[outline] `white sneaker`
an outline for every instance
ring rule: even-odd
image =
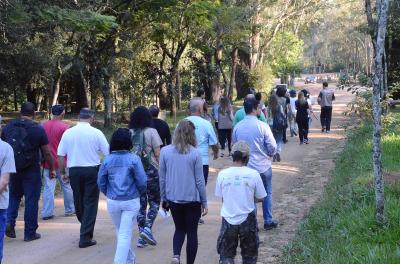
[[[180,256],[179,255],[175,255],[172,257],[171,264],[180,264]]]

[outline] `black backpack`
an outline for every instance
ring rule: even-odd
[[[33,158],[35,153],[28,138],[27,128],[31,127],[33,125],[23,121],[17,121],[12,123],[11,123],[7,130],[5,141],[10,144],[13,149],[14,153],[15,164],[17,172],[21,171],[31,166],[33,162]]]
[[[280,131],[288,127],[287,120],[287,116],[282,111],[280,106],[278,110],[273,118],[273,130],[276,131]]]

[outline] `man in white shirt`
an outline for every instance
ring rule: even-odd
[[[234,145],[232,150],[234,163],[232,167],[222,170],[218,176],[216,186],[215,195],[222,198],[223,203],[221,211],[222,220],[222,224],[219,237],[217,243],[217,250],[220,255],[220,264],[233,264],[239,240],[240,242],[241,252],[243,263],[250,264],[257,264],[259,242],[255,209],[255,202],[262,202],[267,195],[266,191],[259,173],[255,170],[246,167],[249,160],[250,152],[250,147],[246,142],[241,140]]]
[[[60,173],[64,181],[70,181],[73,193],[75,208],[77,217],[81,224],[79,247],[84,248],[95,245],[96,241],[92,238],[97,215],[99,195],[99,190],[97,184],[97,177],[99,166],[101,162],[101,157],[109,154],[109,145],[103,133],[99,130],[91,126],[94,119],[94,111],[84,108],[80,112],[80,120],[77,125],[67,130],[63,135],[57,151]],[[66,156],[68,159],[68,175],[66,175],[64,160]]]

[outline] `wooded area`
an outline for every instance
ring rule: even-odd
[[[249,86],[268,94],[272,86],[273,78],[278,77],[283,83],[287,83],[302,71],[313,72],[342,71],[349,74],[372,76],[372,45],[364,12],[364,1],[290,0],[108,0],[99,1],[89,0],[50,1],[46,0],[1,0],[0,5],[0,76],[1,111],[17,110],[20,103],[26,100],[36,103],[37,110],[46,110],[57,102],[67,105],[71,113],[85,106],[105,112],[105,126],[111,125],[111,112],[131,111],[136,104],[156,104],[172,113],[182,108],[182,102],[186,100],[199,88],[204,88],[208,102],[216,101],[222,93],[234,99],[243,97]],[[388,72],[387,82],[391,86],[399,81],[399,25],[398,21],[399,1],[389,1],[391,6],[386,44],[385,64]]]

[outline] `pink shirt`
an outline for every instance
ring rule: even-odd
[[[62,137],[65,131],[71,127],[67,124],[59,120],[51,120],[44,123],[43,127],[48,137],[50,150],[52,155],[55,167],[55,169],[58,169],[57,152],[58,147]],[[49,165],[46,163],[44,163],[44,168],[49,168]]]

